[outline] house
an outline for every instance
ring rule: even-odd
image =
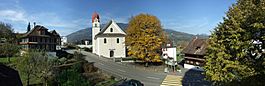
[[[67,44],[67,37],[66,36],[62,36],[61,39],[61,45],[64,46]]]
[[[185,62],[184,64],[184,68],[190,69],[203,70],[201,67],[205,64],[205,59],[204,57],[206,52],[207,44],[207,39],[201,39],[197,37],[193,38],[191,42],[188,45],[182,52],[182,54],[183,52],[185,57],[184,58]]]
[[[110,20],[103,28],[101,27],[100,26],[100,18],[99,14],[95,13],[93,13],[92,18],[92,46],[93,48],[92,53],[94,53],[98,55],[99,56],[101,56],[109,58],[117,58],[126,57],[126,53],[125,38],[126,34],[121,28],[114,20]]]
[[[164,60],[165,58],[165,64],[170,65],[172,66],[177,65],[176,50],[176,46],[173,46],[173,43],[168,43],[164,45],[162,49],[162,56]]]
[[[36,27],[34,23],[34,28],[30,30],[29,28],[28,31],[24,34],[21,36],[19,43],[19,45],[21,45],[23,49],[40,49],[48,51],[54,51],[60,49],[61,39],[59,34],[54,30],[53,30],[49,32],[47,28],[43,26],[40,25],[36,25]]]

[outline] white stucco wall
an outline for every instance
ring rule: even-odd
[[[126,52],[125,41],[125,37],[117,35],[116,37],[112,37],[107,35],[105,37],[99,36],[95,38],[95,34],[96,36],[97,34],[98,33],[100,28],[98,27],[93,27],[92,30],[92,39],[93,53],[97,54],[97,55],[106,57],[110,58],[110,51],[113,51],[114,53],[113,59],[114,58],[126,57]],[[120,27],[115,23],[116,22],[112,20],[112,23],[108,26],[106,30],[101,30],[104,31],[103,34],[126,34],[126,33],[122,31]],[[106,38],[107,42],[108,43],[104,43],[104,38]],[[99,26],[99,23],[95,22],[94,21],[93,26],[97,23]],[[119,38],[119,43],[117,43],[117,38]],[[110,28],[114,29],[113,30],[111,33]]]
[[[124,57],[126,56],[125,47],[125,42],[124,44],[125,40],[125,37],[100,37],[96,39],[99,41],[99,50],[100,48],[99,53],[99,55],[103,55],[102,56],[110,58],[110,51],[113,50],[114,52],[114,57],[117,58]],[[104,38],[106,38],[107,42],[108,43],[104,43]],[[119,38],[119,43],[117,43],[117,38]]]
[[[100,22],[98,22],[98,18],[97,20],[96,18],[92,24],[93,25],[92,28],[92,53],[99,54],[97,52],[99,51],[96,49],[99,49],[94,47],[97,47],[97,43],[98,45],[96,38],[95,40],[95,35],[100,32]],[[97,25],[97,27],[94,26]]]
[[[115,21],[112,20],[112,24],[108,27],[107,28],[105,32],[104,33],[118,33],[125,34],[121,29],[115,22]],[[114,32],[111,32],[110,28],[111,29],[112,27],[113,31]]]
[[[173,61],[177,61],[176,56],[176,47],[172,47],[170,48],[162,48],[162,53],[163,51],[162,55],[164,59],[168,59],[169,60],[166,60],[165,64],[169,65],[173,65],[174,63]],[[168,58],[169,57],[174,58],[170,60]],[[175,62],[175,66],[176,64],[177,66],[177,62]],[[165,54],[167,55],[164,55]]]

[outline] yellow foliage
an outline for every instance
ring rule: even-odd
[[[126,31],[127,32],[126,39],[126,45],[129,46],[129,52],[128,54],[143,60],[147,62],[157,62],[161,61],[159,53],[157,52],[161,47],[162,43],[165,42],[166,38],[163,31],[161,24],[158,18],[154,16],[147,14],[139,14],[131,19],[129,23],[129,25]]]

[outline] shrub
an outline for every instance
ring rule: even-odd
[[[81,69],[81,65],[83,64],[79,63],[76,63],[76,64],[71,67],[71,68],[63,70],[56,76],[57,84],[60,86],[89,86],[89,82],[82,76],[81,71],[82,71]]]
[[[92,52],[92,47],[90,48],[84,48],[84,51],[91,52]]]

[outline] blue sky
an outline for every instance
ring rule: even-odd
[[[35,22],[48,28],[51,30],[55,29],[60,34],[64,36],[78,30],[83,29],[87,27],[91,27],[91,16],[93,12],[99,13],[101,18],[101,22],[105,23],[112,19],[117,22],[124,23],[128,23],[130,17],[134,16],[140,13],[147,13],[156,16],[160,19],[163,28],[168,29],[172,29],[178,31],[194,34],[209,34],[212,29],[217,26],[218,22],[221,22],[223,17],[225,16],[225,13],[232,4],[236,2],[236,0],[1,0],[0,7],[0,21],[2,22],[11,24],[15,30],[15,32],[25,33],[28,22]]]

